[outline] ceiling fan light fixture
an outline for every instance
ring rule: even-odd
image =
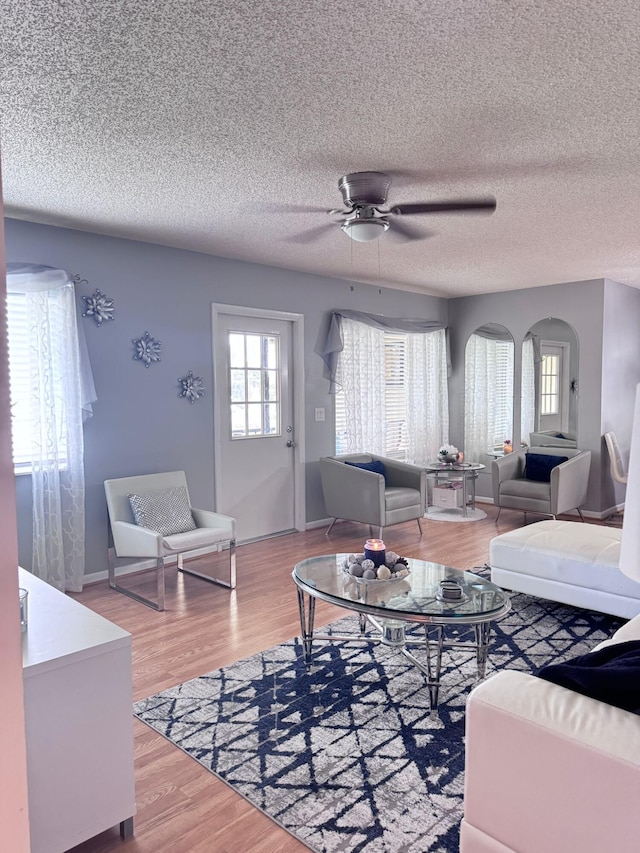
[[[369,218],[363,219],[357,218],[346,221],[340,226],[344,233],[357,242],[368,242],[378,239],[389,227],[389,222],[381,218]]]

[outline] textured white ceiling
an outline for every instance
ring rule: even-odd
[[[6,215],[165,244],[233,258],[449,296],[604,277],[640,287],[640,4],[633,0],[268,0],[0,0],[2,62],[0,131]],[[494,195],[499,205],[494,216],[447,215],[410,217],[411,225],[430,233],[429,239],[404,243],[388,232],[376,243],[354,244],[335,226],[315,242],[299,243],[295,237],[330,221],[323,212],[287,213],[285,205],[341,206],[337,182],[344,173],[362,170],[391,171],[390,203]]]

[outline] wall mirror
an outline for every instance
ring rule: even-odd
[[[523,342],[522,357],[521,418],[521,441],[531,446],[577,447],[578,347],[577,332],[566,322],[556,318],[548,318],[538,322],[530,328]]]
[[[501,325],[490,323],[477,328],[470,336],[465,347],[465,410],[464,457],[467,462],[486,462],[486,456],[496,449],[502,449],[505,441],[512,440],[513,420],[514,342],[509,331]]]

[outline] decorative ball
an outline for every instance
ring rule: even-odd
[[[377,579],[376,572],[374,568],[368,568],[364,570],[362,577],[366,580],[372,580]]]
[[[355,562],[352,562],[349,567],[349,572],[352,576],[357,577],[362,577],[363,573],[363,569],[361,565]]]
[[[398,560],[398,556],[395,552],[391,551],[386,551],[385,563],[387,567],[392,568]]]
[[[354,555],[355,559],[355,561],[361,564],[364,561],[365,557],[364,553],[359,553]]]
[[[354,554],[350,554],[347,560],[348,564],[351,564],[357,561]]]
[[[364,559],[361,564],[362,568],[365,570],[375,569],[375,565],[372,559]]]
[[[384,565],[378,567],[377,574],[378,579],[382,580],[386,580],[390,578],[392,573],[388,567]]]

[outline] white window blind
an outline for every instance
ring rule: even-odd
[[[513,421],[512,413],[513,401],[513,343],[509,341],[495,341],[495,394],[494,398],[495,416],[493,424],[494,430],[493,435],[489,437],[488,448],[504,442],[508,439],[514,441],[511,434]]]
[[[39,340],[34,340],[29,330],[26,306],[26,294],[9,292],[7,296],[10,396],[11,402],[13,462],[16,473],[28,473],[31,469],[35,442],[40,440],[41,431],[37,427],[36,423],[39,418],[39,412],[33,408],[31,359],[38,359],[38,349],[48,344]],[[56,422],[60,425],[57,431],[53,431],[50,422],[46,431],[47,438],[56,442],[58,447],[58,459],[64,465],[66,461],[66,448],[67,436],[65,411],[61,380],[54,372],[49,377],[54,385],[52,391],[56,413]],[[50,341],[49,346],[56,348],[57,341]]]
[[[444,330],[426,334],[412,334],[368,329],[361,324],[344,321],[344,346],[338,375],[344,384],[335,397],[336,453],[373,452],[395,459],[419,464],[434,459],[438,448],[448,437],[448,405],[446,389],[446,346]]]
[[[407,389],[406,352],[407,334],[384,334],[384,374],[385,378],[384,409],[384,417],[378,427],[383,431],[384,455],[403,461],[406,461],[407,437]],[[335,396],[336,436],[336,453],[349,453],[347,439],[348,431],[344,391],[340,390]],[[375,418],[375,412],[370,415]]]

